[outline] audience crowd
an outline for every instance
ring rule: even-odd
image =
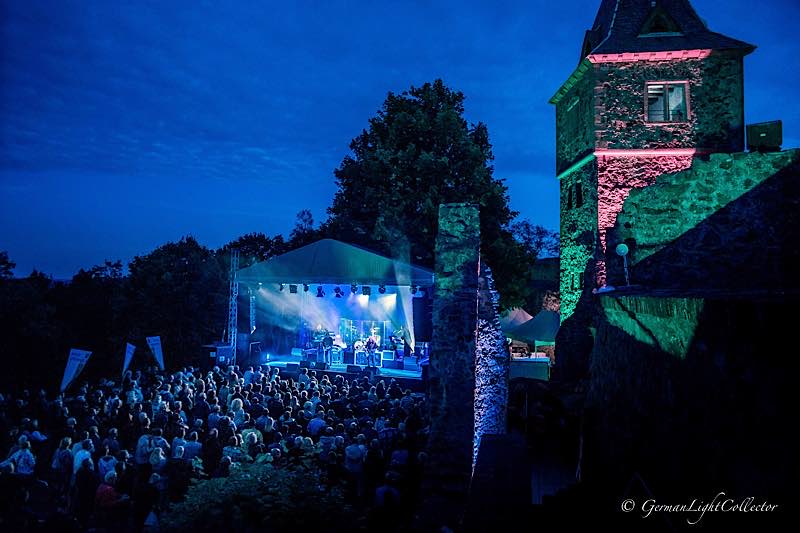
[[[160,514],[185,496],[192,479],[226,477],[243,463],[271,463],[272,467],[313,469],[318,475],[320,490],[342,484],[351,503],[385,520],[398,521],[408,518],[416,504],[425,459],[424,446],[427,433],[424,396],[401,388],[394,379],[330,377],[302,368],[297,378],[284,379],[278,368],[249,367],[243,371],[236,366],[204,372],[189,367],[171,375],[155,370],[128,372],[119,383],[106,380],[81,386],[53,398],[42,391],[23,390],[20,394],[0,394],[0,506],[0,529],[7,531],[35,529],[139,531],[157,527]]]

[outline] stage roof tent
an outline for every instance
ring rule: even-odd
[[[534,343],[538,342],[543,343],[554,342],[560,325],[560,317],[559,313],[547,310],[541,310],[535,317],[519,326],[507,332],[507,336],[513,339]]]
[[[344,284],[404,286],[417,285],[421,287],[429,287],[433,285],[433,271],[385,257],[357,246],[331,239],[324,239],[240,270],[238,274],[239,282],[246,283]]]

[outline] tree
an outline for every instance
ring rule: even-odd
[[[512,231],[514,236],[521,245],[524,246],[527,252],[535,257],[554,257],[559,255],[559,234],[544,227],[539,225],[535,225],[526,219],[512,224]]]
[[[503,306],[515,305],[524,300],[530,268],[534,259],[514,239],[509,226],[516,213],[510,209],[506,186],[493,176],[493,157],[487,128],[483,123],[468,124],[464,118],[464,95],[446,87],[440,79],[397,95],[390,92],[378,114],[369,121],[369,127],[350,143],[351,154],[346,156],[335,173],[338,188],[322,233],[338,239],[374,249],[378,252],[428,267],[433,267],[439,204],[458,202],[474,203],[480,205],[482,255],[494,271]]]
[[[240,269],[281,254],[287,252],[287,244],[281,234],[271,238],[262,233],[254,232],[242,236],[226,244],[216,252],[219,258],[224,271],[227,273],[230,267],[229,254],[231,248],[238,248],[240,255],[239,263]]]
[[[10,260],[7,251],[0,251],[0,280],[13,278],[13,270],[17,264]]]
[[[226,305],[228,288],[227,273],[223,271],[213,252],[200,244],[192,237],[185,237],[176,243],[168,243],[144,256],[137,256],[130,262],[127,289],[128,307],[126,321],[130,326],[127,337],[131,339],[142,339],[146,336],[161,335],[166,355],[166,364],[173,367],[183,364],[196,364],[202,344],[220,338],[226,323]]]
[[[319,234],[314,228],[314,222],[312,212],[307,209],[303,209],[297,213],[295,226],[290,234],[289,243],[289,249],[295,249],[304,246],[313,242],[319,238]]]

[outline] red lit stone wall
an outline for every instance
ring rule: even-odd
[[[601,63],[594,65],[596,142],[598,148],[625,149],[686,148],[705,148],[711,151],[737,152],[744,149],[743,76],[742,57],[715,52],[705,59],[694,59]],[[654,124],[645,121],[645,84],[649,81],[689,81],[689,121],[684,123]]]

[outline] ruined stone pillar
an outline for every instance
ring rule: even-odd
[[[423,489],[423,502],[420,517],[422,529],[435,531],[444,524],[454,529],[460,521],[468,493],[472,470],[474,425],[475,352],[478,309],[477,299],[479,266],[480,228],[478,206],[466,204],[442,204],[439,209],[439,226],[436,242],[435,284],[433,306],[433,326],[430,356],[428,402],[430,414],[429,457]]]
[[[481,437],[485,434],[501,435],[506,433],[510,358],[505,336],[500,326],[498,309],[499,295],[495,289],[490,267],[482,263],[479,281],[478,304],[478,321],[476,333],[474,411],[474,449],[473,456],[476,461]]]

